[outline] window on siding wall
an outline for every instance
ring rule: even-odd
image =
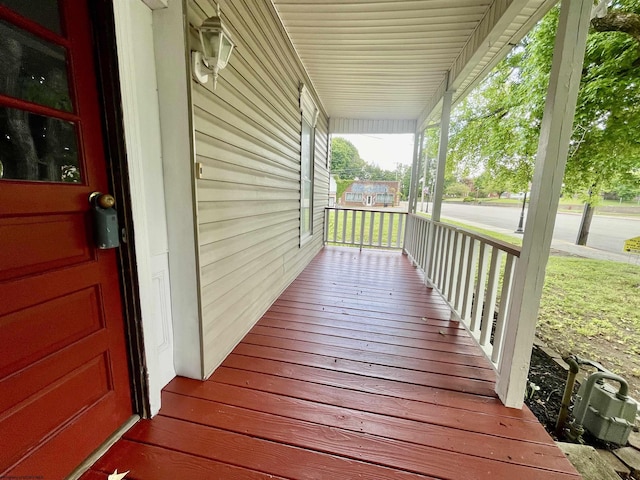
[[[313,185],[314,163],[315,139],[315,129],[319,111],[308,89],[302,84],[300,90],[301,135],[300,186],[300,242],[301,244],[313,234]]]
[[[314,139],[314,130],[308,122],[303,117],[302,124],[301,161],[301,209],[300,213],[301,221],[300,233],[302,239],[312,234],[312,215],[313,181],[313,161]]]

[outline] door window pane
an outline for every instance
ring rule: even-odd
[[[70,122],[31,113],[17,109],[0,107],[0,178],[37,181],[63,182],[78,183],[82,180],[78,157],[76,126]]]
[[[61,35],[61,26],[58,0],[39,0],[35,1],[31,0],[0,0],[0,4],[35,22],[56,33]]]
[[[67,56],[64,48],[41,39],[4,21],[0,21],[0,93],[9,96],[65,111],[72,111],[72,105],[67,76]]]

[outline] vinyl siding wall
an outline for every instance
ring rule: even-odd
[[[202,320],[203,375],[209,376],[278,296],[321,249],[324,212],[328,196],[327,147],[328,118],[321,110],[315,136],[313,238],[300,247],[300,152],[301,118],[299,103],[299,86],[301,82],[312,88],[269,0],[236,0],[221,3],[222,16],[237,45],[227,68],[221,72],[214,92],[212,82],[204,86],[191,80],[196,161],[203,165],[202,178],[196,180]],[[215,14],[215,4],[207,0],[188,0],[189,40],[193,51],[199,44],[195,29],[207,17]]]

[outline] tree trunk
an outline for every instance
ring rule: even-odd
[[[589,233],[590,227],[594,212],[594,208],[590,202],[585,203],[585,204],[576,243],[578,245],[586,245]]]

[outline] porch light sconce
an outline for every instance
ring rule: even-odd
[[[226,67],[230,58],[235,45],[231,39],[220,17],[220,8],[218,4],[216,16],[207,18],[198,29],[199,37],[202,51],[192,51],[193,74],[197,81],[202,84],[206,84],[209,80],[209,75],[213,75],[213,88],[216,88],[219,71]]]

